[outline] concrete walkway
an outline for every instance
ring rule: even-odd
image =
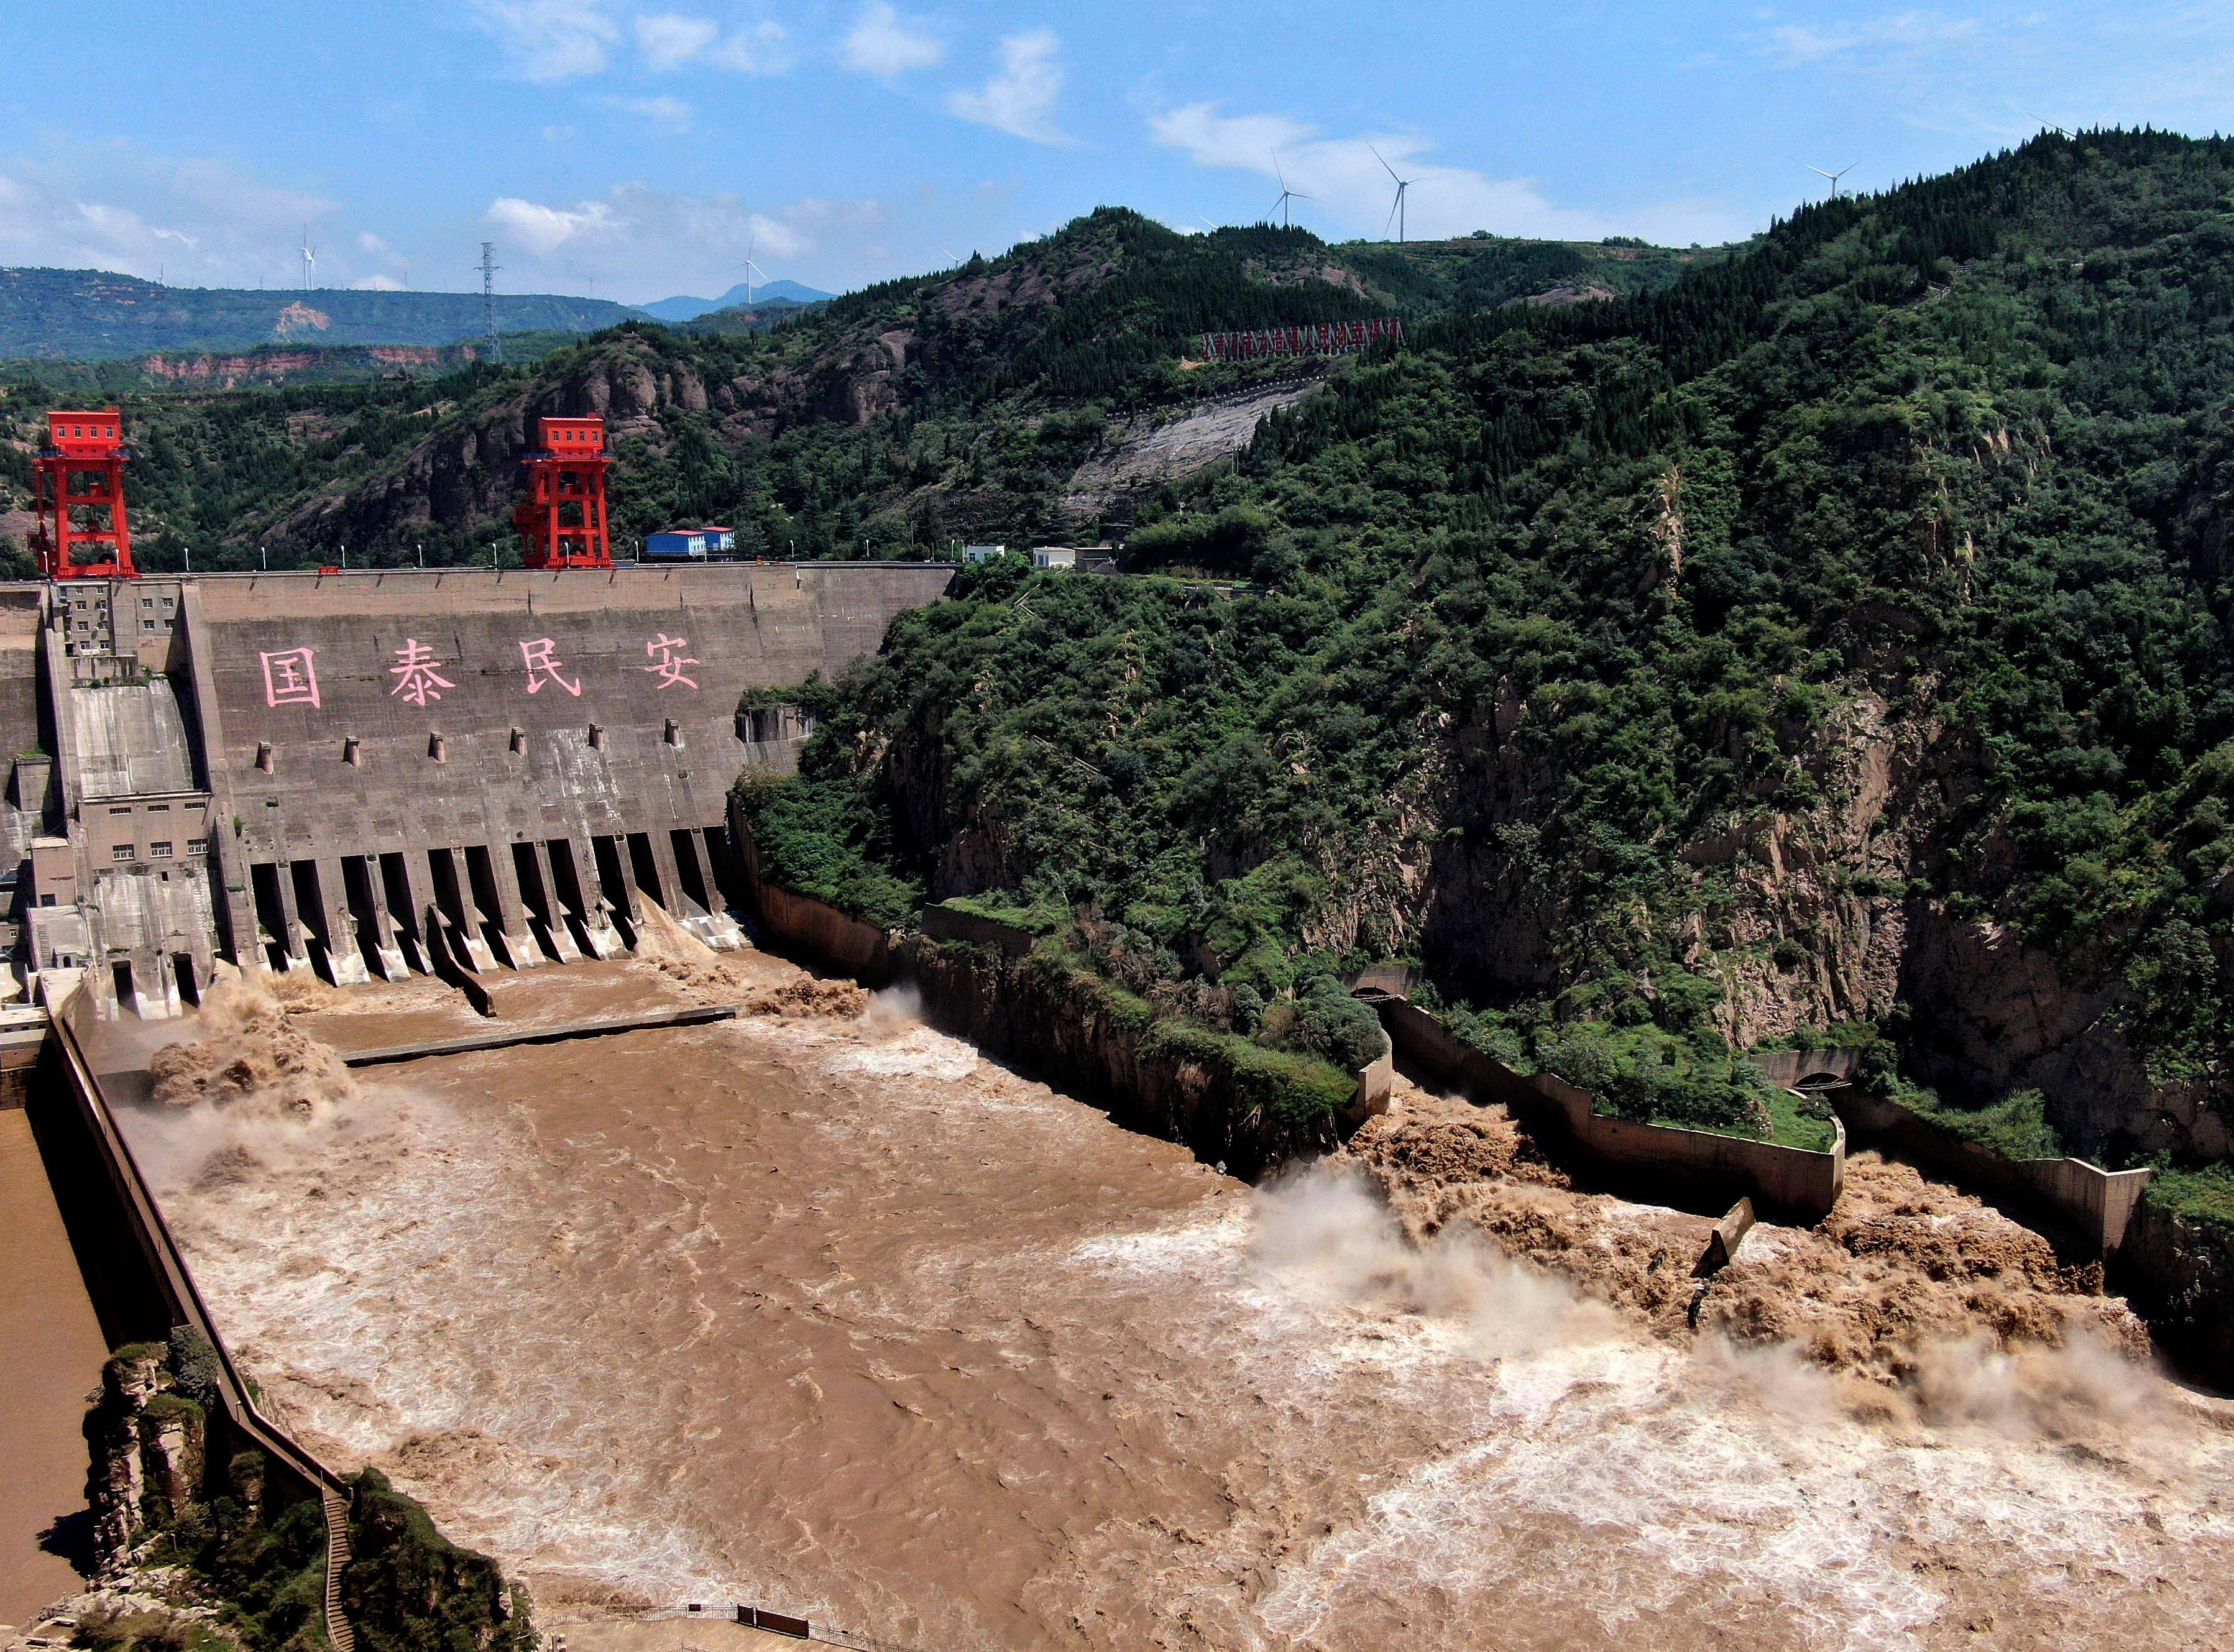
[[[83,1587],[70,1563],[42,1546],[42,1535],[60,1521],[83,1512],[88,1454],[81,1429],[88,1396],[97,1388],[107,1348],[24,1110],[0,1110],[0,1623],[23,1623],[43,1606]]]

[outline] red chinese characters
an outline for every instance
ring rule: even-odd
[[[299,704],[318,708],[321,702],[315,666],[315,650],[304,648],[259,653],[268,708]]]
[[[582,691],[579,677],[571,682],[562,675],[561,663],[556,656],[556,643],[552,638],[521,640],[519,644],[528,675],[527,693],[533,695],[547,683],[554,683],[571,695],[579,697]]]
[[[639,669],[659,675],[659,687],[662,690],[676,686],[685,686],[696,691],[698,686],[695,680],[683,674],[683,667],[699,664],[699,661],[681,652],[689,646],[687,637],[670,637],[663,631],[645,643],[647,655],[652,656],[654,663]]]
[[[430,700],[440,701],[442,689],[455,687],[454,682],[439,674],[438,668],[442,663],[436,658],[431,646],[408,637],[403,646],[393,651],[398,663],[388,669],[399,680],[389,692],[415,705],[425,706]]]

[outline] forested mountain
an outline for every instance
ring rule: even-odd
[[[482,336],[485,330],[484,298],[478,293],[380,291],[365,290],[255,291],[172,287],[101,271],[0,268],[0,360],[21,358],[82,361],[120,359],[160,350],[244,350],[268,344],[442,346]],[[611,302],[547,295],[500,295],[494,302],[499,331],[557,330],[580,333],[617,324],[635,312]]]
[[[883,656],[839,686],[799,781],[752,795],[776,873],[890,915],[924,898],[972,893],[1022,911],[1094,907],[1177,975],[1214,965],[1208,985],[1269,999],[1309,960],[1415,958],[1471,1033],[1515,1061],[1550,1066],[1643,1114],[1719,1121],[1728,1049],[1803,1034],[1864,1042],[1880,1080],[2032,1152],[2061,1143],[2107,1161],[2211,1166],[2229,1152],[2228,998],[2234,923],[2234,145],[2135,132],[2044,138],[1946,177],[1805,208],[1748,251],[1656,291],[1568,309],[1519,306],[1434,322],[1263,428],[1240,461],[1152,505],[1131,541],[1143,565],[1241,577],[1258,590],[983,569],[957,600],[904,617]],[[2211,1176],[2159,1184],[2225,1201]]]
[[[300,349],[218,360],[200,383],[280,377],[279,389],[131,393],[187,365],[173,357],[114,365],[0,369],[15,453],[0,452],[19,497],[42,408],[89,388],[121,397],[137,451],[131,494],[148,566],[175,566],[188,545],[200,567],[317,563],[348,545],[353,560],[481,559],[508,548],[519,456],[540,413],[604,412],[616,445],[615,522],[625,538],[683,518],[732,521],[748,549],[804,555],[907,554],[966,538],[1016,539],[1095,531],[1098,519],[1065,506],[1066,485],[1081,463],[1145,427],[1252,384],[1297,374],[1294,362],[1202,368],[1183,364],[1202,330],[1403,313],[1418,319],[1518,293],[1568,302],[1561,280],[1584,280],[1598,291],[1665,283],[1706,254],[1496,240],[1377,247],[1329,247],[1304,232],[1263,228],[1182,237],[1125,211],[1084,218],[1056,235],[939,275],[892,282],[805,310],[789,305],[718,312],[670,329],[636,323],[506,371],[447,358],[370,382],[322,383],[332,357]],[[22,538],[23,520],[0,514],[0,537]],[[275,356],[304,360],[276,373]]]

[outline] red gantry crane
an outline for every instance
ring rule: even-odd
[[[122,481],[123,467],[130,456],[123,444],[119,408],[50,412],[49,446],[33,459],[36,526],[31,541],[43,577],[55,579],[138,578],[130,549],[128,522]],[[91,552],[90,559],[80,560],[82,552]]]
[[[611,461],[600,415],[575,418],[542,417],[539,421],[540,447],[523,456],[528,493],[514,511],[514,523],[523,539],[522,564],[530,569],[612,569],[607,521],[605,478]]]

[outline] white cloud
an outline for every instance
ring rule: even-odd
[[[1052,30],[1042,29],[1001,41],[1001,69],[977,92],[957,91],[950,95],[949,108],[957,116],[1035,142],[1053,144],[1067,140],[1051,122],[1055,104],[1065,78],[1057,57],[1059,40]]]
[[[1151,134],[1159,145],[1183,151],[1199,167],[1253,173],[1267,181],[1264,207],[1251,216],[1271,218],[1282,172],[1290,188],[1313,199],[1295,211],[1306,223],[1352,234],[1394,234],[1395,173],[1411,181],[1403,216],[1406,232],[1414,238],[1446,238],[1482,229],[1502,235],[1567,239],[1596,239],[1617,232],[1682,243],[1721,241],[1745,233],[1745,220],[1726,204],[1698,199],[1659,203],[1619,219],[1607,213],[1559,206],[1545,197],[1530,179],[1496,179],[1478,170],[1434,164],[1425,140],[1402,134],[1333,139],[1304,124],[1277,114],[1224,115],[1214,104],[1198,102],[1151,117]]]
[[[690,126],[695,112],[692,105],[687,101],[672,96],[661,95],[643,98],[608,97],[599,100],[607,106],[638,116],[671,131],[683,131]]]
[[[513,196],[494,199],[486,215],[493,225],[525,244],[536,254],[547,255],[578,239],[600,238],[611,221],[611,206],[605,203],[585,202],[572,209],[553,207]]]
[[[656,72],[672,71],[698,55],[718,38],[721,26],[712,19],[669,13],[639,16],[635,22],[635,31],[638,45],[649,66]]]
[[[318,222],[336,211],[333,202],[308,192],[273,185],[225,161],[159,157],[118,141],[31,154],[0,156],[0,264],[104,269],[154,278],[160,271],[174,284],[255,285],[258,278],[291,282],[296,277],[295,251],[306,220],[316,241]],[[349,273],[347,254],[327,261],[337,277]]]
[[[944,58],[944,43],[934,36],[912,30],[903,23],[892,5],[878,1],[865,7],[843,42],[844,60],[850,69],[888,79],[905,72],[934,67]]]
[[[707,52],[706,60],[715,66],[744,74],[769,75],[782,73],[791,67],[791,58],[786,48],[787,31],[773,21],[761,23],[748,33],[738,30]]]
[[[1786,67],[1799,66],[1858,53],[1920,53],[1967,41],[1976,36],[1980,20],[1971,17],[1950,17],[1924,10],[1912,10],[1881,17],[1816,24],[1776,24],[1764,29],[1758,39],[1767,56]]]
[[[349,284],[356,290],[387,291],[399,291],[404,290],[402,282],[394,277],[376,273],[361,277]]]
[[[380,237],[369,232],[362,232],[356,237],[356,245],[361,251],[371,256],[388,256],[393,251],[390,246]]]
[[[469,0],[474,11],[499,43],[516,70],[531,81],[551,82],[595,74],[605,68],[620,32],[602,0]]]
[[[711,19],[675,13],[641,16],[636,22],[637,41],[649,67],[656,72],[670,72],[692,62],[743,74],[778,74],[790,67],[785,29],[772,21],[722,37],[720,25]]]
[[[688,196],[630,184],[616,187],[601,198],[558,205],[509,196],[493,201],[486,214],[501,240],[523,250],[539,266],[531,272],[521,260],[519,291],[532,279],[549,290],[596,277],[601,291],[633,291],[650,297],[683,290],[677,284],[690,283],[711,295],[735,283],[748,248],[772,276],[786,273],[770,264],[833,250],[850,252],[862,234],[882,218],[882,208],[873,200],[836,201],[808,197],[766,212],[750,209],[735,195]]]

